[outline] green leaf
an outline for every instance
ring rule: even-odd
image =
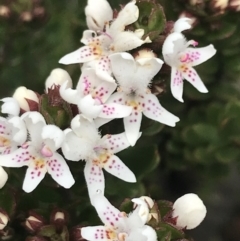
[[[169,224],[161,222],[159,226],[156,231],[157,233],[158,241],[169,241],[177,239],[181,239],[184,238],[185,235],[184,234],[181,230],[177,230],[176,228]]]

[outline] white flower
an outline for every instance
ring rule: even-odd
[[[129,143],[127,140],[125,133],[114,135],[106,135],[101,138],[96,127],[94,123],[86,119],[82,115],[78,115],[71,121],[71,129],[65,130],[65,140],[62,146],[62,150],[65,157],[69,160],[75,161],[84,160],[86,161],[84,172],[90,198],[95,195],[97,190],[104,192],[105,185],[103,172],[102,169],[123,180],[129,182],[136,182],[135,176],[129,168],[114,154],[129,147]]]
[[[62,98],[66,101],[70,103],[78,105],[78,108],[81,114],[88,118],[92,119],[98,117],[110,119],[119,118],[125,117],[130,115],[132,108],[131,107],[118,104],[104,104],[115,90],[117,85],[113,83],[100,80],[96,75],[94,69],[85,69],[82,73],[79,81],[75,91],[67,87],[67,82],[62,85],[60,89],[60,93]]]
[[[173,206],[173,212],[172,217],[177,219],[176,220],[176,225],[181,228],[192,229],[196,227],[202,222],[206,215],[207,210],[205,206],[202,201],[196,194],[191,193],[185,195],[181,197],[176,200]]]
[[[7,224],[9,220],[8,216],[3,212],[0,212],[0,230],[3,230]]]
[[[89,63],[90,61],[90,66],[94,68],[97,74],[100,78],[111,82],[115,82],[111,75],[110,61],[108,57],[110,54],[118,52],[128,51],[137,47],[141,46],[143,43],[150,42],[149,38],[142,40],[144,33],[143,29],[139,29],[134,32],[128,31],[124,31],[125,27],[126,26],[133,23],[138,19],[139,13],[138,7],[135,5],[136,1],[133,1],[127,4],[119,13],[116,19],[110,24],[108,20],[103,27],[104,21],[109,19],[112,14],[106,2],[104,5],[104,10],[100,7],[97,11],[95,7],[100,6],[100,3],[93,6],[93,1],[89,1],[88,4],[89,4],[86,8],[87,18],[89,24],[93,29],[97,29],[102,28],[99,35],[94,30],[88,30],[84,31],[83,36],[81,42],[86,45],[71,53],[66,55],[60,59],[59,63],[65,64],[84,63]],[[106,16],[101,19],[98,18],[94,24],[93,14],[100,11],[100,9],[106,11],[106,15],[104,12],[99,16]]]
[[[215,55],[216,51],[213,45],[209,45],[205,47],[200,48],[196,48],[188,47],[191,45],[195,47],[198,43],[193,40],[187,41],[181,31],[188,29],[192,26],[189,23],[191,20],[187,18],[181,18],[175,23],[174,28],[174,32],[169,35],[164,42],[162,51],[165,62],[171,67],[171,91],[174,97],[179,101],[183,102],[182,96],[183,92],[183,79],[185,79],[195,87],[198,91],[203,93],[207,93],[208,91],[202,81],[193,67],[200,64],[204,62],[210,58]]]
[[[97,194],[93,199],[93,204],[101,220],[104,224],[104,226],[99,226],[85,227],[81,229],[81,234],[84,239],[91,241],[98,241],[99,239],[113,241],[134,241],[138,240],[143,241],[157,241],[157,236],[155,230],[149,226],[144,224],[147,222],[143,220],[139,215],[139,210],[137,210],[143,206],[147,206],[145,202],[138,198],[132,199],[133,202],[138,204],[138,208],[131,213],[127,216],[126,214],[121,212],[109,203],[109,202],[102,194]]]
[[[21,109],[25,111],[30,111],[30,105],[29,107],[30,102],[35,102],[35,104],[37,104],[39,103],[39,99],[36,93],[33,91],[23,86],[21,86],[17,88],[14,93],[13,96],[14,99],[17,100],[18,103]]]
[[[4,169],[0,166],[0,189],[4,186],[8,179],[8,175]]]
[[[7,155],[0,155],[0,165],[8,167],[17,167],[28,166],[23,185],[23,191],[30,192],[36,188],[36,187],[44,177],[47,171],[52,177],[52,178],[62,186],[66,188],[70,188],[74,184],[74,180],[70,171],[64,159],[61,155],[57,153],[57,149],[59,149],[64,139],[64,134],[57,126],[51,125],[46,125],[45,121],[41,114],[37,112],[27,112],[21,116],[26,124],[28,131],[30,140],[24,143],[20,148],[13,152]]]
[[[180,120],[161,106],[156,96],[152,94],[148,88],[150,82],[153,77],[157,74],[161,67],[163,62],[157,58],[142,58],[135,61],[131,54],[125,53],[118,53],[110,56],[111,60],[113,73],[119,85],[119,91],[111,96],[107,103],[116,103],[133,107],[131,115],[124,118],[124,125],[126,133],[128,140],[132,146],[135,144],[139,136],[140,124],[141,126],[142,113],[149,118],[170,126],[175,126],[175,123]]]
[[[67,88],[71,88],[72,86],[72,80],[70,76],[66,70],[59,68],[55,68],[57,69],[53,69],[50,74],[47,78],[45,82],[45,89],[46,93],[48,93],[48,89],[50,89],[54,86],[60,86],[64,83],[67,82]]]

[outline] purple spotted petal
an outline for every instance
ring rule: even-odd
[[[127,182],[132,182],[130,183],[136,182],[136,178],[132,171],[117,157],[117,156],[113,155],[108,159],[107,163],[105,163],[104,168],[106,171],[119,178]]]
[[[179,121],[179,118],[169,112],[164,108],[160,105],[159,101],[155,95],[151,94],[146,94],[145,96],[144,94],[143,110],[143,114],[147,117],[151,119],[155,120],[161,123],[171,126],[175,126],[177,124],[175,123]]]
[[[100,226],[96,226],[92,227],[85,227],[81,228],[81,235],[83,239],[91,241],[110,241],[111,239],[109,234],[113,231],[111,231],[106,228],[108,227]]]
[[[183,78],[181,72],[175,68],[172,68],[171,73],[171,90],[172,94],[175,98],[181,102],[183,102],[182,96],[183,94]]]
[[[112,82],[116,82],[115,81],[112,76],[111,77],[112,72],[110,64],[110,58],[109,60],[108,56],[102,56],[97,63],[96,68],[96,73],[98,77],[106,81]]]
[[[64,159],[60,154],[56,153],[54,153],[51,158],[47,158],[47,170],[48,172],[56,182],[65,188],[70,188],[75,182],[69,168]]]
[[[105,136],[108,138],[102,137],[105,139],[103,144],[109,151],[113,153],[117,153],[129,147],[130,145],[126,136],[125,131],[124,133],[113,135],[109,135]]]
[[[142,117],[142,113],[140,111],[134,110],[133,110],[130,116],[124,118],[124,125],[127,138],[131,146],[134,146],[139,137],[139,134]]]
[[[105,186],[105,182],[103,173],[102,168],[96,165],[95,166],[91,160],[87,160],[86,163],[84,170],[85,179],[87,184],[88,191],[90,199],[91,200],[94,195],[99,192],[104,193]]]
[[[196,88],[199,92],[203,93],[207,93],[208,91],[207,89],[200,78],[195,70],[191,67],[185,67],[184,71],[182,73],[183,77]]]
[[[98,117],[103,118],[108,118],[112,119],[117,118],[122,118],[130,115],[132,111],[132,107],[124,105],[122,105],[114,103],[110,103],[108,104],[104,104],[102,110],[98,116]]]

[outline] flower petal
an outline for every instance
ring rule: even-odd
[[[77,104],[79,100],[80,96],[81,97],[80,93],[76,90],[69,88],[68,87],[69,84],[67,80],[66,82],[64,82],[61,86],[59,90],[61,97],[67,102],[73,104]]]
[[[86,96],[79,100],[78,107],[81,113],[87,118],[93,119],[99,116],[100,112],[102,111],[103,107],[102,105],[97,105],[96,106],[95,101],[90,94]]]
[[[94,119],[94,121],[96,128],[98,128],[107,123],[111,121],[112,120],[114,119],[101,118],[97,117],[99,118]]]
[[[187,18],[181,18],[177,20],[174,25],[174,30],[172,31],[176,32],[180,32],[179,33],[183,31],[191,28],[191,19]]]
[[[54,153],[52,157],[47,159],[47,170],[48,172],[56,182],[65,188],[70,188],[75,182],[69,168],[64,159],[60,154],[56,153]]]
[[[213,45],[208,45],[208,46],[200,48],[187,48],[186,51],[182,52],[181,55],[185,55],[186,57],[186,62],[192,64],[190,65],[194,66],[198,65],[206,61],[214,55],[216,54],[216,50]]]
[[[109,232],[107,228],[108,227],[102,226],[96,226],[92,227],[85,227],[81,228],[81,235],[84,240],[95,241],[100,241],[98,240],[105,241],[109,241]]]
[[[8,175],[4,169],[0,166],[0,189],[4,186],[8,178]]]
[[[1,107],[1,112],[5,114],[16,116],[19,115],[20,111],[20,107],[18,103],[14,98],[8,97],[9,98],[4,98],[0,100],[3,102],[4,102]]]
[[[208,91],[204,84],[197,73],[194,69],[195,68],[190,67],[186,67],[185,69],[186,70],[182,72],[182,76],[190,83],[200,92],[203,93],[207,93]]]
[[[108,118],[112,119],[117,118],[122,118],[130,115],[132,111],[132,107],[124,105],[122,105],[114,103],[110,103],[108,104],[104,104],[102,110],[98,116],[99,117],[104,118]]]
[[[103,30],[104,28],[105,23],[113,19],[113,12],[109,3],[105,0],[97,0],[99,1],[92,0],[88,0],[88,3],[85,9],[85,13],[86,17],[87,25],[89,29],[97,31],[98,30]]]
[[[151,119],[155,120],[161,123],[171,126],[175,126],[176,122],[180,121],[179,120],[179,118],[169,112],[161,106],[156,96],[152,94],[147,94],[144,96],[143,109],[143,114],[147,117]]]
[[[97,193],[101,193],[104,194],[105,184],[104,174],[103,173],[102,168],[96,165],[95,166],[91,160],[87,160],[86,163],[84,170],[84,174],[87,185],[89,195],[91,203],[92,203],[92,199]]]
[[[77,50],[70,53],[62,57],[59,61],[59,63],[67,65],[71,64],[82,63],[96,59],[97,57],[94,53],[93,48],[90,46],[83,46]]]
[[[108,56],[102,56],[99,60],[96,65],[96,75],[103,80],[110,82],[116,83],[115,82],[115,81],[113,77],[111,76],[112,72],[110,64],[110,61]]]
[[[124,181],[132,183],[136,182],[136,178],[134,174],[117,156],[113,155],[108,159],[107,163],[105,163],[104,168],[106,171],[119,178],[120,179],[124,180]]]
[[[171,90],[172,94],[175,98],[181,102],[183,102],[183,97],[182,99],[183,91],[183,77],[180,71],[175,68],[172,68],[171,71]]]
[[[143,229],[142,230],[142,234],[147,237],[147,241],[157,241],[157,235],[155,230],[151,227],[147,225],[144,225]]]
[[[23,186],[23,190],[28,193],[32,192],[38,185],[44,177],[46,173],[46,163],[44,162],[42,162],[42,166],[40,167],[38,167],[36,162],[31,162],[28,168],[24,179]]]
[[[117,153],[129,147],[130,145],[126,136],[126,135],[125,131],[124,133],[113,135],[106,135],[102,138],[104,141],[103,145],[109,150],[113,153]]]
[[[122,222],[121,212],[111,204],[103,194],[95,194],[92,199],[92,203],[96,210],[100,219],[106,225],[104,226],[118,228],[120,227],[121,220]]]

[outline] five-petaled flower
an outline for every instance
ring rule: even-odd
[[[157,58],[141,58],[135,61],[131,54],[125,53],[117,53],[110,56],[111,60],[113,73],[119,85],[119,91],[113,94],[106,103],[117,103],[130,106],[133,108],[131,114],[123,119],[124,121],[125,132],[129,142],[133,146],[136,142],[139,136],[140,124],[141,126],[142,113],[149,118],[170,126],[175,126],[176,122],[179,121],[179,118],[169,112],[161,106],[156,96],[152,94],[148,87],[150,82],[153,77],[157,74],[161,67],[163,62]]]
[[[183,102],[182,96],[183,92],[183,79],[185,79],[195,87],[199,92],[205,93],[209,92],[205,86],[195,70],[194,70],[193,66],[199,65],[215,55],[216,51],[213,45],[209,45],[205,47],[200,48],[196,48],[188,47],[191,45],[195,47],[198,43],[193,40],[187,41],[181,32],[192,27],[188,22],[192,21],[187,18],[181,18],[175,23],[173,32],[167,37],[163,45],[162,53],[165,61],[171,68],[171,91],[174,97],[179,101]]]
[[[100,3],[104,5],[104,9],[94,2],[89,0],[85,11],[87,16],[88,27],[99,31],[88,30],[84,31],[81,42],[86,45],[71,53],[66,55],[60,59],[59,63],[65,64],[86,63],[83,67],[83,69],[90,66],[95,69],[97,75],[104,80],[114,82],[114,80],[111,75],[110,61],[108,56],[113,53],[128,51],[138,47],[147,42],[151,42],[149,38],[142,40],[144,34],[144,30],[138,28],[135,32],[129,31],[124,31],[126,26],[135,22],[138,18],[139,14],[139,8],[135,5],[137,1],[133,1],[127,4],[118,14],[117,18],[113,20],[113,12],[106,0]],[[98,16],[102,16],[102,20],[97,17],[97,23],[95,20],[94,16]],[[106,11],[103,15],[102,11]]]
[[[105,226],[95,226],[85,227],[81,229],[81,234],[84,239],[91,241],[105,240],[114,241],[133,241],[137,240],[146,241],[157,241],[157,236],[155,230],[151,227],[145,224],[147,221],[146,217],[147,217],[149,211],[147,205],[144,201],[139,198],[132,199],[132,202],[138,204],[137,208],[133,212],[128,215],[125,213],[121,212],[109,203],[109,201],[100,193],[94,196],[92,202],[101,220]],[[140,209],[144,209],[146,214],[147,215],[141,216]]]
[[[86,161],[84,172],[90,198],[91,199],[93,195],[95,195],[97,190],[104,192],[105,185],[104,176],[102,169],[104,168],[106,171],[119,178],[125,181],[130,182],[136,182],[135,176],[129,168],[114,154],[122,150],[126,149],[130,145],[126,137],[125,133],[118,134],[114,135],[106,135],[101,138],[95,125],[93,121],[90,121],[81,115],[77,115],[71,122],[71,128],[65,130],[65,140],[62,146],[62,150],[65,157],[69,160],[75,161],[84,160]]]
[[[70,188],[74,184],[74,180],[70,171],[64,159],[61,155],[57,153],[57,149],[59,149],[64,139],[64,134],[57,126],[51,125],[46,125],[45,121],[43,117],[40,113],[36,112],[27,112],[21,116],[21,117],[25,123],[29,134],[29,140],[21,145],[21,147],[9,154],[4,155],[0,155],[0,165],[8,167],[17,167],[28,166],[23,185],[23,191],[30,192],[36,188],[36,187],[44,177],[47,171],[51,175],[54,180],[62,186],[66,188]]]

